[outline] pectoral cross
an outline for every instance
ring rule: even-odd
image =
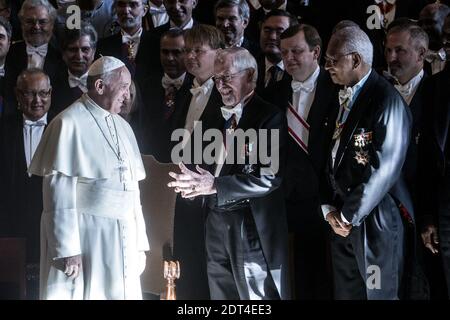
[[[125,164],[123,159],[120,159],[119,162],[119,175],[120,183],[124,183],[123,184],[124,191],[127,191],[127,185],[126,172],[128,169],[128,168]]]

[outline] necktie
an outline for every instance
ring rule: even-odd
[[[223,117],[227,122],[230,118],[234,117],[236,122],[237,119],[240,119],[242,115],[243,109],[241,106],[241,104],[239,104],[233,108],[225,107],[226,106],[221,107],[221,112]]]
[[[273,86],[278,80],[278,75],[281,70],[278,66],[274,65],[269,68],[270,79],[267,81],[266,86],[267,87]]]
[[[81,77],[77,77],[71,74],[70,73],[68,79],[69,87],[72,88],[79,87],[82,92],[83,90],[83,93],[87,92],[86,85],[87,87],[87,74],[86,74]]]
[[[298,92],[302,90],[308,93],[312,92],[314,88],[313,85],[308,86],[303,82],[298,81],[294,80],[291,83],[291,85],[293,92]]]
[[[42,58],[46,56],[47,52],[47,47],[44,45],[39,47],[27,46],[26,49],[28,55],[34,54],[37,54],[41,56]]]
[[[177,89],[174,85],[169,85],[165,90],[165,97],[164,102],[166,107],[164,116],[166,120],[171,116],[175,108],[175,101]]]

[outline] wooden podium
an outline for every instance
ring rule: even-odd
[[[147,254],[147,259],[146,268],[141,276],[142,291],[158,295],[166,291],[167,282],[164,278],[164,260],[172,260],[174,224],[174,218],[176,195],[172,188],[167,187],[167,183],[173,180],[168,174],[170,171],[179,172],[178,166],[174,164],[167,164],[158,162],[153,156],[142,155],[144,165],[146,173],[146,179],[140,182],[140,191],[142,208],[146,225],[147,235],[149,239],[150,246],[150,250]]]

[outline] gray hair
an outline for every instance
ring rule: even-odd
[[[16,87],[19,87],[20,85],[25,79],[27,77],[39,74],[44,76],[46,78],[48,87],[51,88],[51,84],[49,76],[41,69],[37,68],[30,68],[22,71],[17,78],[16,85]]]
[[[47,1],[49,0],[25,0],[22,5],[20,11],[18,12],[18,16],[21,22],[24,16],[24,11],[27,9],[39,7],[44,7],[47,11],[52,22],[54,22],[57,16],[57,12],[55,8]]]
[[[99,78],[103,81],[105,85],[110,85],[114,80],[115,82],[117,75],[118,77],[118,71],[123,67],[121,67],[102,74],[97,75],[93,76],[88,76],[87,81],[87,89],[90,90],[95,88],[95,83]]]
[[[387,36],[393,33],[408,32],[410,36],[413,43],[415,49],[418,50],[422,48],[426,50],[428,49],[429,42],[429,38],[427,33],[420,27],[417,25],[412,23],[408,24],[404,23],[406,24],[403,24],[397,25],[388,30]]]
[[[231,66],[237,70],[235,71],[241,71],[247,69],[254,69],[252,80],[252,82],[255,86],[257,81],[258,75],[258,68],[256,60],[253,56],[247,49],[240,47],[230,47],[232,48],[220,49],[218,50],[216,56],[216,61],[220,62],[224,60],[226,56],[231,56]]]
[[[347,54],[352,53],[358,53],[365,64],[372,66],[373,60],[373,46],[369,38],[365,32],[361,29],[356,27],[345,27],[334,32],[333,38],[337,39],[340,45],[343,52]]]
[[[216,4],[214,8],[214,15],[216,15],[217,11],[222,8],[238,7],[238,12],[242,19],[250,20],[250,9],[248,4],[246,0],[219,0]]]

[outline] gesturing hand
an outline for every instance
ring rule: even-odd
[[[175,187],[174,191],[178,193],[181,192],[181,196],[185,198],[192,198],[201,195],[206,195],[213,194],[217,192],[214,186],[214,181],[215,177],[208,171],[201,168],[197,165],[196,168],[197,172],[192,171],[187,168],[183,163],[179,163],[179,167],[182,173],[178,174],[173,172],[169,172],[170,176],[176,180],[168,183],[168,187]]]

